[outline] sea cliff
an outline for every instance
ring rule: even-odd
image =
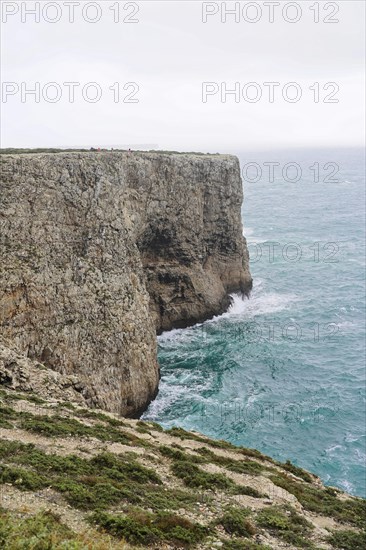
[[[246,244],[242,231],[241,206],[243,197],[239,163],[236,157],[221,155],[112,152],[74,152],[1,155],[0,236],[0,331],[3,353],[8,358],[15,353],[20,361],[38,362],[56,373],[60,382],[68,380],[85,404],[127,416],[138,416],[158,392],[159,372],[156,350],[156,333],[176,327],[184,327],[223,312],[229,305],[231,292],[249,293],[251,285]]]
[[[261,550],[324,549],[362,550],[365,546],[365,501],[323,484],[318,477],[289,462],[281,463],[253,449],[243,448],[176,427],[166,430],[157,424],[122,417],[137,416],[157,393],[159,374],[156,352],[156,333],[173,327],[184,326],[220,313],[229,306],[229,292],[249,293],[251,286],[247,251],[240,218],[242,191],[238,161],[235,157],[212,155],[104,152],[100,153],[65,152],[56,154],[2,155],[0,234],[0,546],[7,549],[40,548],[85,550],[124,549]]]

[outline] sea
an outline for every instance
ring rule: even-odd
[[[254,284],[249,300],[233,294],[229,311],[201,324],[164,333],[158,338],[161,379],[159,394],[144,414],[144,419],[157,421],[167,428],[178,426],[260,451],[280,461],[287,460],[318,475],[326,485],[338,487],[354,495],[366,497],[365,463],[366,457],[365,412],[365,157],[362,149],[322,150],[294,150],[289,151],[235,152],[240,160],[244,187],[243,224],[250,254],[250,267]]]

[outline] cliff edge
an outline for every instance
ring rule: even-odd
[[[156,352],[156,332],[189,325],[225,311],[230,303],[229,293],[239,291],[246,295],[251,287],[247,250],[241,223],[242,186],[238,161],[235,157],[216,155],[111,152],[91,153],[64,153],[1,155],[0,234],[0,335],[11,343],[12,351],[4,351],[6,358],[20,352],[25,359],[36,361],[74,381],[73,386],[86,404],[128,416],[138,416],[157,393],[159,374]]]

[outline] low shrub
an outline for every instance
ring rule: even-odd
[[[208,529],[205,527],[178,516],[166,512],[162,512],[155,514],[147,512],[143,510],[134,508],[129,510],[125,515],[97,512],[91,516],[90,521],[98,525],[99,528],[116,537],[125,539],[132,544],[140,544],[145,546],[154,545],[160,542],[165,542],[182,546],[188,548],[203,540],[208,533]]]
[[[250,522],[248,518],[251,512],[249,508],[238,508],[232,507],[228,509],[224,514],[218,521],[224,528],[227,533],[231,535],[235,535],[245,537],[249,537],[253,536],[256,532],[255,526]]]
[[[366,547],[366,532],[358,532],[347,530],[342,531],[335,531],[328,540],[331,545],[336,548],[339,548],[343,550],[364,550]]]

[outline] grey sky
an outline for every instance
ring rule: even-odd
[[[58,1],[59,11],[50,6],[46,15],[50,20],[61,14],[60,22],[46,22],[40,11],[40,22],[36,23],[33,16],[22,12],[22,5],[32,8],[37,2],[2,2],[2,88],[15,94],[2,95],[2,147],[73,146],[105,146],[154,144],[163,149],[222,151],[277,147],[360,146],[364,139],[364,35],[365,5],[364,1],[312,2],[283,2],[275,8],[274,23],[269,23],[269,7],[262,2],[241,2],[241,9],[247,5],[249,20],[262,10],[261,19],[255,23],[245,21],[241,10],[237,24],[229,14],[226,24],[221,21],[221,2],[213,3],[206,9],[220,10],[202,23],[202,1],[162,2],[135,2],[140,10],[130,18],[138,19],[138,23],[122,23],[135,8],[120,1],[120,23],[114,23],[112,7],[117,2],[98,2],[101,20],[93,24],[83,20],[81,9],[88,3],[80,0],[75,7],[75,22],[69,23],[69,9],[64,1]],[[121,99],[134,91],[133,85],[123,90],[124,83],[135,82],[140,89],[131,99],[139,99],[137,103],[114,102],[114,93],[109,87],[120,82]],[[81,89],[89,82],[97,82],[103,95],[97,103],[90,103],[82,97]],[[57,103],[47,102],[42,96],[43,85],[55,81],[63,94]],[[281,12],[286,4],[296,4],[303,9],[298,23],[286,22]],[[21,102],[21,82],[27,89],[39,82],[41,92],[39,104],[29,95]],[[286,90],[290,99],[300,90],[302,99],[293,103],[282,98],[283,85],[293,81],[297,85]],[[220,96],[223,81],[230,90],[238,83],[239,96],[227,95],[225,103]],[[218,83],[208,88],[216,92],[202,101],[202,82]],[[69,102],[69,89],[63,82],[76,82],[74,103]],[[269,87],[266,82],[279,82],[274,89],[274,103],[269,102]],[[251,100],[259,89],[263,96],[255,103],[244,100],[243,95]],[[319,23],[314,23],[314,3],[319,5]],[[323,23],[326,16],[340,19],[338,23]],[[288,6],[288,18],[296,17],[295,7]],[[86,13],[92,19],[98,12],[91,6]],[[329,93],[331,99],[339,99],[338,103],[323,103]],[[52,100],[57,90],[51,87],[46,92]],[[226,2],[227,8],[233,8],[236,2]],[[256,87],[244,88],[250,82],[256,82]],[[20,89],[12,88],[9,82],[15,83]],[[319,103],[313,101],[319,91]],[[324,90],[324,84],[335,83]]]

